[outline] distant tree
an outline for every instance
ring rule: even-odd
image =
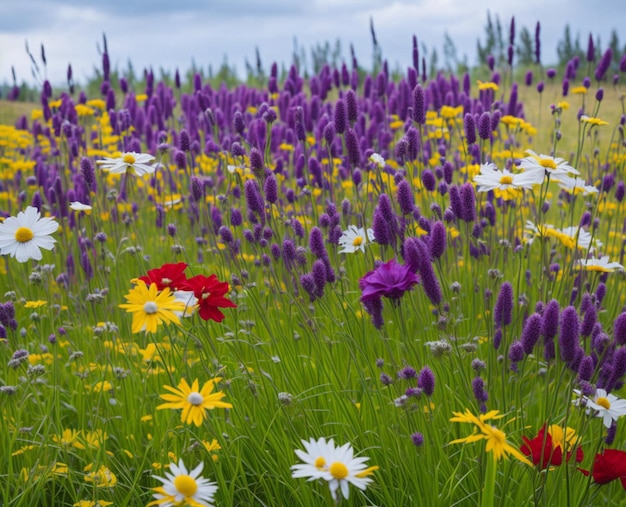
[[[434,77],[436,75],[438,68],[438,57],[437,50],[433,49],[432,53],[430,55],[430,60],[429,64],[430,72],[430,77]]]
[[[485,27],[485,41],[483,45],[479,39],[477,43],[478,60],[482,64],[486,63],[488,55],[493,55],[497,62],[500,63],[505,62],[504,43],[501,24],[498,16],[496,14],[496,21],[495,26],[490,13],[488,10],[487,15],[487,23]]]
[[[516,50],[518,58],[518,63],[521,65],[529,65],[533,63],[535,59],[533,44],[533,37],[527,27],[523,27],[520,33],[520,35]]]
[[[563,39],[558,43],[557,48],[557,53],[560,65],[564,65],[570,60],[573,55],[573,47],[571,38],[571,34],[570,25],[566,24],[565,26]]]
[[[382,68],[382,50],[378,42],[375,31],[374,26],[373,18],[371,16],[370,21],[370,30],[372,39],[373,47],[373,61],[372,74],[377,75]]]
[[[443,48],[444,54],[444,63],[447,71],[451,72],[457,69],[459,65],[456,46],[454,42],[450,36],[447,31],[444,34],[444,44]]]

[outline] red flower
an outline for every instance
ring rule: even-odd
[[[229,289],[229,284],[226,282],[220,282],[214,274],[208,277],[201,275],[197,275],[192,278],[185,281],[179,288],[183,290],[193,291],[195,296],[198,300],[199,315],[203,320],[207,320],[211,319],[220,322],[224,319],[224,314],[217,308],[237,308],[236,304],[223,296]]]
[[[577,438],[574,434],[574,430],[567,428],[565,433],[559,425],[551,425],[546,432],[546,424],[539,431],[536,437],[529,439],[524,436],[522,437],[524,442],[520,449],[525,455],[530,457],[534,464],[540,466],[543,470],[549,466],[560,466],[563,461],[563,447],[565,446],[570,449],[575,446],[575,461],[580,463],[583,459],[583,452],[581,447],[576,446]],[[569,461],[574,451],[569,450],[566,455],[566,461]]]
[[[148,287],[152,283],[156,283],[158,291],[160,291],[167,287],[172,291],[181,289],[182,284],[187,281],[186,276],[184,272],[187,267],[187,263],[182,263],[170,264],[165,264],[160,268],[149,270],[147,275],[139,278],[139,280],[143,280]]]
[[[621,481],[623,487],[626,491],[626,451],[611,449],[605,449],[602,454],[596,454],[591,472],[595,482],[599,484],[604,484],[617,479]],[[590,475],[588,470],[578,469],[585,475]]]

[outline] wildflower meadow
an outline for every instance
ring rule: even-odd
[[[428,69],[413,38],[413,66],[394,72],[383,59],[379,68],[367,72],[354,54],[340,65],[323,64],[314,74],[274,64],[268,76],[232,85],[210,83],[202,74],[157,78],[151,69],[134,81],[111,70],[105,42],[96,90],[75,88],[69,69],[67,87],[54,88],[44,79],[38,101],[0,127],[0,498],[6,506],[393,506],[626,505],[626,391],[626,298],[624,270],[626,145],[624,140],[626,57],[593,45],[559,69],[541,64],[539,23],[531,62],[518,67],[513,50],[461,73]],[[511,22],[510,49],[516,36]]]

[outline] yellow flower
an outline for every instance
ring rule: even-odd
[[[207,416],[206,410],[211,410],[215,408],[232,408],[232,404],[220,400],[226,395],[222,392],[217,392],[213,393],[214,384],[220,381],[221,377],[217,377],[206,382],[199,391],[199,383],[196,378],[190,387],[186,380],[182,379],[178,385],[178,389],[165,385],[164,388],[174,394],[163,394],[160,397],[168,402],[158,406],[157,410],[169,408],[174,409],[182,409],[181,417],[181,421],[186,424],[194,424],[199,427]]]
[[[95,486],[100,488],[105,487],[113,487],[117,483],[117,479],[114,473],[112,472],[106,467],[103,465],[101,465],[97,472],[91,472],[85,476],[85,481],[88,482],[94,483]],[[85,467],[85,471],[91,470],[92,466],[91,464]]]
[[[496,83],[492,82],[483,82],[479,80],[477,80],[479,90],[481,91],[486,90],[493,90],[494,92],[499,90],[499,87]]]
[[[74,429],[65,429],[61,435],[53,435],[52,438],[53,441],[61,446],[66,448],[70,447],[74,447],[80,449],[85,449],[84,445],[78,440],[80,432]]]
[[[580,118],[580,122],[587,123],[592,125],[599,126],[607,125],[610,123],[608,122],[595,117],[590,117],[586,115],[582,115]]]
[[[152,283],[149,288],[143,280],[137,280],[138,284],[125,297],[128,303],[120,304],[119,307],[126,309],[128,313],[133,313],[132,328],[132,333],[137,333],[143,330],[152,333],[156,332],[158,325],[164,322],[167,323],[171,322],[180,323],[179,318],[174,312],[178,311],[183,312],[185,308],[185,303],[176,300],[172,292],[167,287],[159,292],[156,284]]]
[[[39,300],[35,301],[27,301],[24,305],[25,308],[37,308],[47,304],[47,301],[42,300]]]
[[[574,87],[569,91],[573,94],[585,94],[588,92],[588,88],[587,88],[584,86],[576,86],[578,87]]]
[[[506,458],[509,454],[522,462],[532,466],[532,464],[518,449],[507,442],[505,433],[501,430],[484,422],[494,419],[499,419],[503,417],[497,410],[493,410],[478,416],[473,415],[467,408],[464,413],[452,412],[456,416],[450,419],[451,422],[455,422],[470,423],[476,426],[473,433],[470,436],[454,440],[449,444],[462,443],[469,443],[481,440],[486,440],[486,452],[493,452],[494,458],[499,461],[502,457]]]

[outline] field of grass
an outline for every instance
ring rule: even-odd
[[[365,506],[626,505],[626,442],[623,379],[626,372],[626,294],[624,290],[624,187],[623,84],[593,83],[587,93],[562,96],[560,81],[548,82],[542,94],[520,82],[515,107],[511,83],[463,83],[463,76],[443,76],[424,82],[409,72],[395,83],[382,73],[353,85],[334,78],[329,67],[306,82],[293,68],[285,82],[216,90],[198,77],[190,94],[149,79],[145,89],[127,90],[116,81],[102,98],[43,92],[42,105],[0,101],[0,407],[0,504],[14,506],[182,505],[281,506],[339,505]],[[489,192],[481,180],[492,161],[499,172]]]

